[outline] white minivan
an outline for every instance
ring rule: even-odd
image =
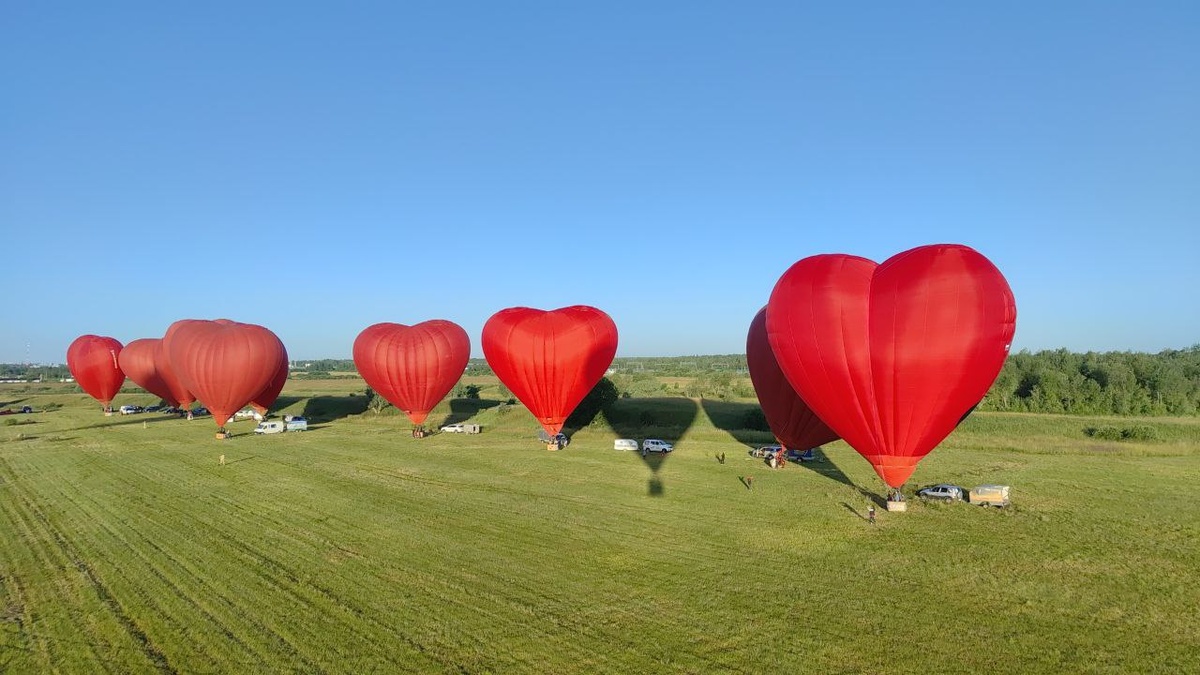
[[[282,433],[286,430],[285,423],[281,421],[263,421],[258,424],[254,431],[255,434],[267,434]]]
[[[614,450],[627,451],[637,451],[638,447],[637,441],[633,439],[616,439],[614,442]]]
[[[673,451],[673,445],[666,441],[659,439],[646,439],[642,446],[643,452],[656,452],[669,453]]]

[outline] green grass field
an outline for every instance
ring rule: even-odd
[[[1200,664],[1200,515],[1194,490],[1200,479],[1200,420],[1083,418],[975,413],[920,465],[909,488],[936,482],[1011,484],[1015,503],[1006,510],[911,501],[908,513],[880,512],[875,527],[864,519],[885,488],[864,460],[841,442],[825,446],[825,461],[773,470],[745,452],[770,437],[734,428],[748,404],[670,398],[621,400],[616,410],[575,433],[568,449],[550,453],[535,440],[533,419],[523,408],[464,401],[445,402],[430,422],[477,420],[485,433],[411,438],[407,419],[368,411],[355,381],[293,381],[280,399],[285,411],[309,415],[310,432],[255,437],[252,422],[233,423],[234,437],[218,442],[212,418],[182,420],[150,414],[104,417],[86,396],[47,389],[0,389],[2,403],[50,411],[0,417],[0,673],[122,673],[517,672],[550,673],[916,673],[920,672],[1107,673],[1196,672]],[[1101,442],[1083,433],[1089,426],[1154,426],[1156,442]],[[676,439],[676,452],[664,458],[612,451],[614,437]],[[153,403],[148,395],[122,394],[117,403]]]

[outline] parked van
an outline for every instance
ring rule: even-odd
[[[659,439],[646,439],[642,446],[643,452],[656,452],[669,453],[673,451],[673,445],[666,441]]]
[[[614,442],[614,450],[627,451],[637,451],[638,447],[637,441],[633,439],[616,439]]]
[[[969,491],[969,502],[976,505],[1001,507],[1006,506],[1010,503],[1010,487],[1006,485],[980,485]]]
[[[255,434],[267,434],[282,433],[286,430],[284,421],[263,421],[258,424],[254,431]]]

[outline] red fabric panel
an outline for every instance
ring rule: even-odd
[[[593,307],[577,305],[548,311],[524,307],[507,308],[496,313],[485,323],[482,334],[482,345],[485,357],[497,376],[530,411],[550,435],[558,433],[566,419],[604,375],[615,356],[618,338],[616,325],[606,313]]]
[[[105,405],[109,405],[124,383],[126,377],[119,364],[119,355],[122,349],[121,343],[112,337],[92,335],[88,334],[76,338],[69,346],[67,353],[67,364],[72,376],[85,392]]]
[[[429,413],[448,394],[465,371],[470,356],[470,340],[465,330],[453,322],[437,319],[409,326],[393,323],[378,323],[364,329],[354,341],[353,359],[360,374],[373,390],[406,414],[414,425],[422,425]]]

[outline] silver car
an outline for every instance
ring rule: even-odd
[[[945,501],[961,501],[963,498],[964,490],[959,486],[948,484],[939,484],[923,488],[917,491],[917,496],[927,499]]]

